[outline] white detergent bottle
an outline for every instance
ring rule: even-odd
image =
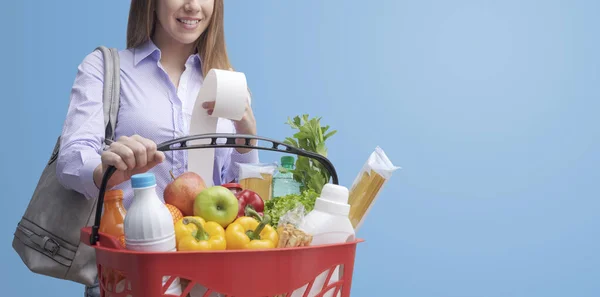
[[[320,197],[316,200],[314,208],[304,219],[303,222],[299,228],[305,232],[314,236],[310,246],[328,244],[344,243],[355,240],[355,232],[349,217],[350,206],[348,203],[349,190],[345,187],[332,184],[326,184],[323,188]],[[319,275],[314,282],[310,292],[307,296],[312,297],[316,295],[326,286],[339,280],[339,268],[335,268],[329,283],[324,286],[327,277],[328,271]],[[306,286],[293,292],[292,297],[303,296],[308,286]],[[331,289],[327,294],[323,295],[325,297],[332,297],[335,289]]]
[[[126,247],[129,250],[149,252],[165,252],[176,251],[176,241],[174,225],[172,216],[166,206],[160,199],[156,192],[156,179],[154,173],[144,173],[131,176],[131,183],[134,193],[133,201],[128,210],[124,220],[124,231]],[[179,279],[177,278],[170,286],[166,293],[178,296],[182,293]],[[163,276],[163,286],[170,277],[168,276]]]

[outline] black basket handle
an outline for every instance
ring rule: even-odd
[[[333,184],[339,184],[337,173],[331,162],[325,157],[319,154],[300,149],[268,138],[258,136],[241,134],[221,133],[205,134],[188,136],[167,141],[157,145],[157,150],[162,151],[168,151],[209,148],[245,148],[280,152],[293,154],[314,159],[320,162],[329,173]],[[97,201],[97,205],[94,224],[90,238],[90,244],[95,245],[99,239],[99,227],[101,219],[104,197],[108,181],[117,169],[113,166],[109,166],[104,174],[99,191],[99,196]],[[270,146],[250,145],[251,140],[259,140],[270,143]],[[211,143],[205,144],[201,144],[189,145],[188,142],[198,140],[204,140],[209,138]],[[244,139],[244,144],[236,144],[237,139]],[[216,143],[220,139],[225,139],[225,143]]]

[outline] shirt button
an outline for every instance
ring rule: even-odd
[[[182,164],[181,163],[177,163],[176,166],[176,168],[180,169],[182,166]]]

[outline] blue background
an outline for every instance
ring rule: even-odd
[[[367,240],[358,250],[352,296],[468,297],[517,296],[600,296],[599,180],[600,41],[600,1],[397,1],[226,1],[226,35],[230,56],[237,70],[245,72],[254,96],[254,107],[261,135],[281,139],[294,132],[284,123],[288,117],[303,113],[318,116],[340,132],[329,141],[330,158],[339,172],[342,184],[349,186],[374,147],[380,145],[396,165],[401,166],[384,189],[359,235]],[[11,248],[12,233],[27,204],[62,125],[78,63],[99,44],[124,48],[129,1],[115,0],[91,1],[6,1],[1,8],[2,106],[1,184],[3,195],[0,220],[0,276],[3,296],[83,296],[83,286],[30,273]],[[263,159],[275,161],[280,155],[262,154]]]

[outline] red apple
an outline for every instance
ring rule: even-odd
[[[204,181],[198,174],[189,171],[175,177],[171,171],[171,175],[174,180],[168,184],[164,191],[164,199],[165,203],[170,204],[178,208],[182,212],[184,216],[193,216],[196,196],[206,188],[206,185]]]

